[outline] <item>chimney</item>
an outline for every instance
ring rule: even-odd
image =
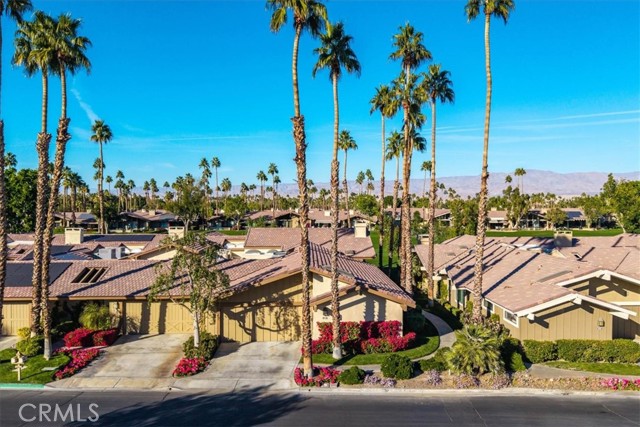
[[[155,216],[156,214],[156,210],[154,209],[149,209],[148,214],[149,212],[149,216]]]
[[[490,211],[491,209],[491,211],[496,212],[498,210],[497,207],[491,207]]]
[[[331,216],[331,211],[329,210],[325,210],[324,212],[324,216],[327,217]]]
[[[353,216],[355,213],[356,212],[352,209],[349,209],[349,215]]]
[[[573,247],[573,232],[570,230],[556,230],[554,234],[554,243],[555,247],[559,248],[564,247]]]
[[[423,245],[427,245],[429,242],[429,235],[427,234],[419,234],[418,237],[419,244]]]
[[[356,221],[354,224],[354,233],[356,238],[364,238],[368,237],[368,226],[366,222],[362,221]]]
[[[185,237],[185,227],[183,226],[172,226],[168,227],[168,235],[173,239],[181,239]]]
[[[84,229],[80,228],[65,228],[65,245],[72,245],[79,244],[83,243],[84,239]]]

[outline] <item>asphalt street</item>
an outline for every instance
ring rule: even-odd
[[[315,394],[294,393],[264,394],[258,389],[222,394],[171,392],[146,392],[124,391],[92,392],[0,390],[0,427],[29,426],[75,426],[84,425],[107,426],[240,426],[266,425],[275,426],[497,426],[551,426],[555,427],[586,426],[640,426],[640,400],[637,396],[595,396],[583,397],[559,395],[539,395],[523,396],[499,395],[472,396],[458,393],[450,393],[438,396]]]

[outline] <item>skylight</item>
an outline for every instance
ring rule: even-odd
[[[97,282],[103,277],[107,270],[107,268],[92,267],[88,267],[83,269],[79,275],[74,279],[72,283],[88,284],[92,284]]]

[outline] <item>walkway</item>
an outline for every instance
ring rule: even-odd
[[[0,338],[0,351],[3,350],[10,348],[13,348],[18,341],[18,337],[16,336],[3,336],[1,337]]]
[[[540,364],[532,364],[527,371],[527,373],[538,378],[542,378],[553,379],[562,377],[563,378],[588,377],[601,378],[608,378],[615,377],[635,380],[636,379],[640,379],[640,376],[626,375],[602,373],[562,369]]]

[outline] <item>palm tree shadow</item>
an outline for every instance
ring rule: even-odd
[[[205,425],[240,426],[260,425],[266,423],[272,423],[289,413],[302,409],[307,398],[295,393],[268,394],[265,387],[249,388],[221,394],[170,394],[162,400],[138,403],[106,414],[100,414],[100,419],[91,424],[97,426],[116,426],[133,425],[141,427],[148,426],[194,426]],[[74,422],[66,425],[73,426],[86,425],[83,423]]]

